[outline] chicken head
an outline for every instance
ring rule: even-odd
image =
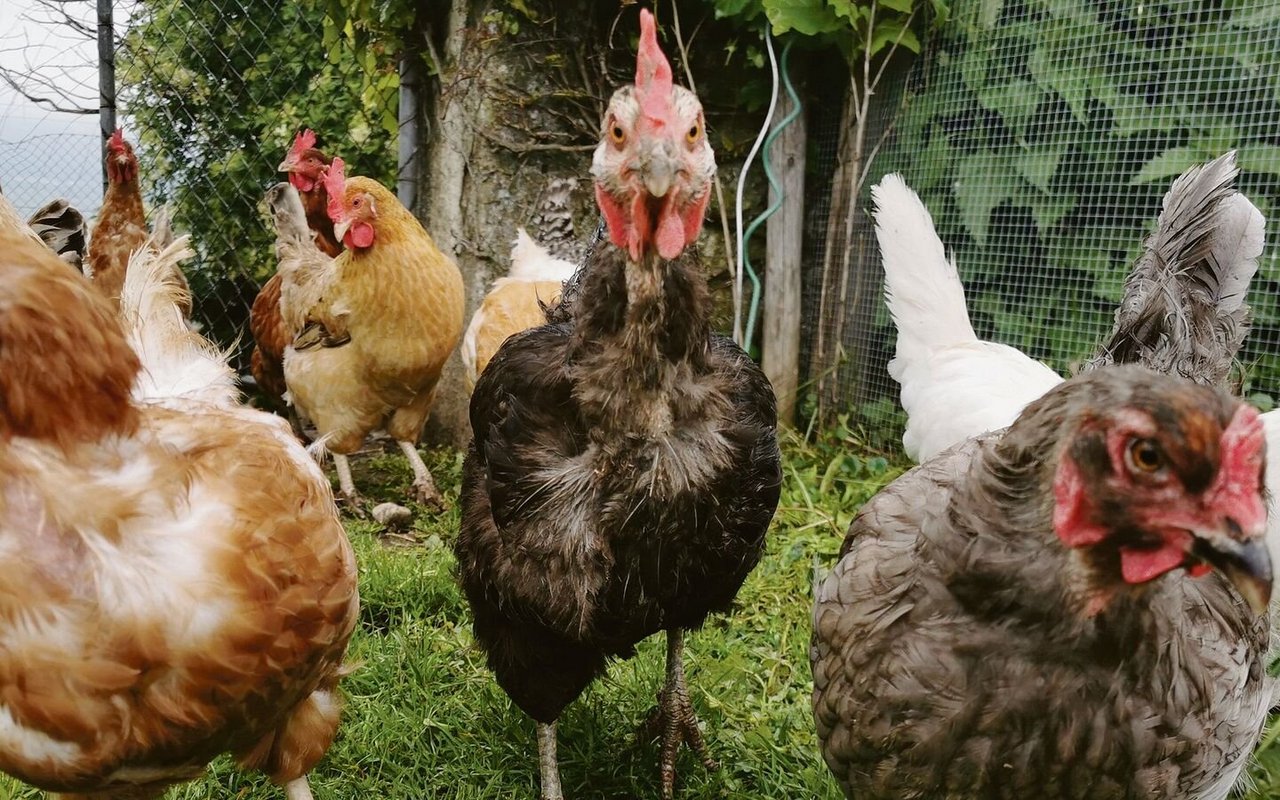
[[[296,137],[293,144],[284,161],[277,167],[277,171],[288,173],[288,181],[300,192],[312,191],[323,178],[330,161],[328,156],[316,148],[317,136],[311,129],[303,129]]]
[[[117,127],[107,143],[107,152],[106,167],[109,181],[116,184],[130,182],[136,180],[138,175],[138,163],[130,144],[124,139],[122,129]]]
[[[374,222],[378,216],[377,201],[373,192],[354,182],[349,184],[345,177],[345,164],[341,158],[334,158],[324,176],[324,185],[328,194],[327,212],[334,225],[334,236],[348,248],[363,249],[372,246],[375,238]]]
[[[717,165],[706,132],[702,106],[695,93],[673,84],[671,67],[658,44],[653,14],[646,9],[641,11],[641,31],[635,84],[618,89],[611,99],[602,123],[602,138],[594,154],[592,168],[597,201],[606,219],[613,244],[628,251],[634,262],[655,247],[662,259],[674,259],[698,237]]]
[[[1142,585],[1182,566],[1197,577],[1216,569],[1230,581],[1258,614],[1265,610],[1271,593],[1271,566],[1265,542],[1267,515],[1263,494],[1265,438],[1258,412],[1221,393],[1172,381],[1157,392],[1141,391],[1105,410],[1086,415],[1065,445],[1053,479],[1053,526],[1061,542],[1083,554],[1092,574],[1090,610],[1099,611],[1123,585]]]

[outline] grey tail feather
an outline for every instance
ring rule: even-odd
[[[36,211],[28,220],[28,224],[45,244],[63,260],[78,270],[82,270],[82,265],[87,247],[86,224],[81,212],[64,199],[59,198],[51,201]]]
[[[578,181],[572,178],[556,178],[549,181],[543,193],[533,225],[538,241],[554,257],[572,262],[581,255],[581,246],[576,237],[572,213],[571,198]]]
[[[1191,168],[1176,179],[1164,198],[1156,230],[1145,240],[1143,252],[1125,282],[1124,296],[1116,313],[1114,328],[1096,355],[1083,368],[1087,370],[1112,363],[1138,363],[1159,372],[1178,375],[1212,386],[1228,382],[1237,353],[1249,329],[1249,308],[1244,299],[1262,251],[1265,221],[1256,207],[1233,187],[1238,173],[1233,150],[1207,164]]]
[[[591,238],[587,244],[572,277],[565,281],[559,300],[548,306],[544,304],[543,309],[548,323],[558,323],[570,321],[574,315],[574,307],[580,295],[583,278],[593,255],[605,237],[607,230],[605,220],[601,217]]]

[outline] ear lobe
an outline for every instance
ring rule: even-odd
[[[1090,546],[1100,542],[1107,536],[1107,530],[1092,519],[1094,509],[1087,492],[1083,477],[1078,466],[1069,453],[1063,453],[1053,481],[1053,491],[1055,502],[1053,512],[1053,527],[1060,540],[1068,547],[1073,548]]]

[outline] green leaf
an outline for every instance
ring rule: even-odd
[[[1203,153],[1196,148],[1188,147],[1177,147],[1169,149],[1147,161],[1137,173],[1130,178],[1127,185],[1134,186],[1164,180],[1180,174],[1190,167],[1204,159]]]
[[[1003,0],[980,0],[978,12],[978,27],[982,30],[990,31],[995,27],[1001,16],[1003,9]]]
[[[1015,157],[1015,166],[1019,174],[1030,184],[1042,192],[1049,193],[1049,185],[1057,171],[1061,159],[1066,149],[1062,144],[1044,145],[1026,148]]]
[[[823,0],[764,0],[764,9],[773,29],[774,36],[793,30],[799,33],[810,36],[834,32],[847,29],[847,24],[841,21]]]
[[[992,152],[980,152],[966,155],[961,160],[957,170],[954,194],[963,224],[975,241],[984,246],[987,241],[991,212],[1000,204],[1014,197],[1019,185],[1019,180],[1005,156]]]
[[[871,41],[868,47],[869,53],[874,56],[886,47],[890,47],[895,44],[914,53],[920,53],[920,44],[914,33],[910,29],[905,27],[905,20],[889,19],[877,20]]]
[[[1005,82],[998,82],[985,86],[976,92],[976,97],[982,107],[999,114],[1006,126],[1020,139],[1026,135],[1027,124],[1035,113],[1045,93],[1037,84],[1028,80],[1014,80]]]
[[[914,0],[879,0],[878,4],[880,8],[885,8],[900,12],[907,15],[911,12]]]
[[[1261,144],[1242,145],[1237,152],[1237,162],[1243,171],[1257,173],[1262,173],[1274,176],[1280,176],[1280,146]]]

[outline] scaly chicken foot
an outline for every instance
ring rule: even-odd
[[[284,786],[287,800],[314,800],[306,775],[289,782]]]
[[[548,724],[538,724],[537,729],[541,786],[540,800],[564,800],[560,779],[558,767],[556,722]]]
[[[425,463],[418,452],[414,443],[407,441],[398,441],[399,446],[411,465],[414,475],[414,479],[411,496],[416,502],[442,512],[444,508],[443,500]]]
[[[345,455],[334,453],[333,455],[335,466],[338,476],[341,495],[339,499],[341,505],[345,506],[348,512],[361,519],[367,518],[368,514],[364,498],[356,491],[349,462]]]
[[[660,769],[663,800],[669,800],[674,796],[675,760],[681,742],[688,744],[709,771],[718,769],[718,764],[711,756],[700,728],[698,718],[689,699],[683,668],[683,630],[673,629],[667,631],[667,673],[666,682],[658,697],[658,703],[641,726],[641,736],[646,740],[661,737]]]

